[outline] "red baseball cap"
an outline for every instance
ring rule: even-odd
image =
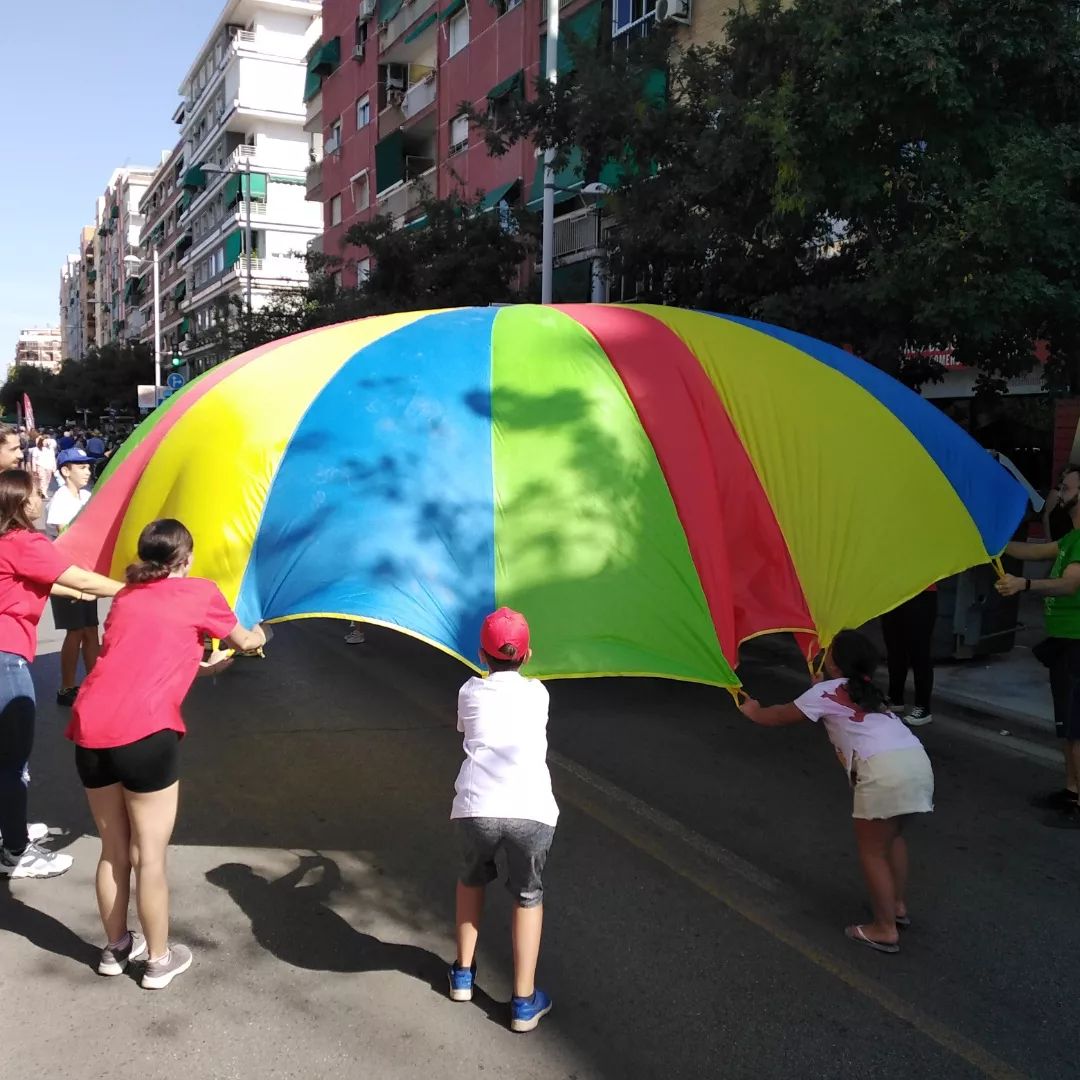
[[[529,648],[530,636],[528,623],[522,614],[506,607],[502,607],[486,617],[482,625],[480,637],[481,646],[485,653],[494,658],[508,658],[502,651],[505,645],[512,645],[516,651],[513,659],[524,659]]]

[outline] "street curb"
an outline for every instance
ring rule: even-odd
[[[1027,734],[1040,736],[1045,740],[1057,742],[1053,726],[1047,719],[1004,706],[996,706],[982,698],[938,686],[934,690],[934,697],[963,714],[964,718],[991,727],[1003,724],[1023,728]],[[743,658],[778,667],[795,677],[803,676],[807,673],[805,664],[792,654],[792,648],[782,641],[764,637],[756,639],[743,650]]]

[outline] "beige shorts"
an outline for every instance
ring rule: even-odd
[[[852,768],[852,780],[854,788],[853,817],[858,819],[879,820],[917,813],[927,813],[933,811],[934,778],[930,762],[923,748],[920,746],[883,752],[867,759],[855,758]]]

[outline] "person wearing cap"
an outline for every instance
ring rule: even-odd
[[[504,607],[485,618],[480,633],[480,659],[490,673],[486,678],[472,677],[459,690],[457,730],[462,733],[465,758],[458,775],[451,815],[462,855],[456,898],[457,958],[449,970],[450,998],[456,1001],[471,1001],[476,971],[475,957],[486,886],[498,877],[495,858],[500,849],[506,857],[508,887],[514,900],[512,920],[514,979],[510,1027],[514,1032],[532,1031],[551,1008],[551,998],[534,984],[543,922],[543,873],[558,816],[546,760],[549,695],[542,682],[521,676],[520,669],[531,656],[529,625],[523,615]]]
[[[99,619],[96,599],[84,600],[55,596],[50,599],[55,628],[66,631],[60,655],[61,684],[57,694],[57,704],[71,708],[78,692],[77,675],[79,659],[81,655],[87,676],[92,671],[100,652]],[[82,449],[73,448],[61,451],[57,459],[57,467],[62,483],[49,502],[46,515],[46,532],[53,540],[67,527],[90,498],[91,459]]]

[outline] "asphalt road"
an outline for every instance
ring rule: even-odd
[[[364,648],[343,644],[344,624],[310,621],[279,628],[267,661],[245,661],[215,682],[200,680],[189,699],[182,807],[173,849],[174,937],[193,946],[196,965],[163,994],[143,992],[132,978],[100,979],[89,970],[100,938],[91,885],[96,848],[54,697],[57,656],[40,656],[34,673],[43,703],[34,761],[33,814],[64,831],[53,840],[76,855],[75,868],[61,880],[0,884],[0,1002],[13,1077],[494,1077],[539,1078],[1076,1076],[1075,968],[1080,949],[1080,835],[1045,828],[1025,797],[1058,783],[1052,750],[946,717],[924,732],[938,781],[938,812],[911,828],[913,926],[892,958],[859,949],[841,935],[844,924],[865,917],[845,782],[821,730],[763,730],[741,720],[723,691],[647,679],[552,682],[552,774],[562,813],[547,873],[547,920],[539,974],[556,1007],[537,1032],[522,1037],[506,1031],[509,972],[508,896],[492,888],[479,955],[478,1000],[454,1004],[445,995],[445,966],[451,957],[455,850],[447,818],[460,754],[453,704],[464,673],[454,661],[398,634],[373,628]],[[743,671],[750,689],[767,701],[790,697],[800,681],[768,665],[749,661]]]

